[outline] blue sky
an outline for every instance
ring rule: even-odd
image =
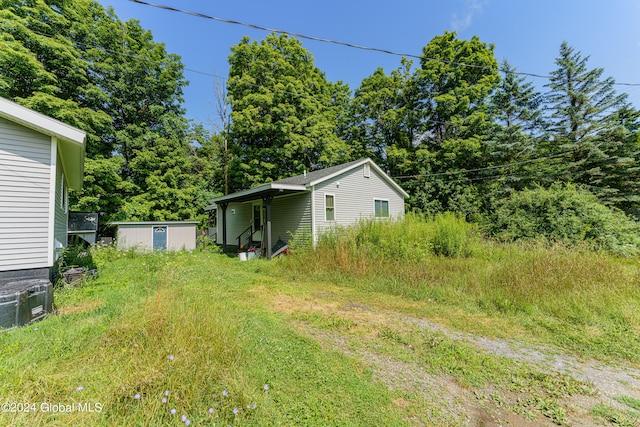
[[[434,37],[448,30],[457,32],[459,38],[468,39],[477,34],[481,41],[494,44],[496,57],[500,63],[505,58],[519,71],[547,75],[556,68],[554,62],[563,40],[589,58],[589,68],[603,67],[605,76],[611,76],[618,82],[640,84],[640,0],[538,0],[534,1],[502,0],[400,0],[391,3],[374,0],[326,0],[322,2],[305,2],[290,0],[253,1],[183,0],[146,0],[152,3],[282,30],[420,56],[423,47]],[[99,0],[104,6],[112,6],[121,20],[138,19],[144,28],[151,30],[156,41],[165,43],[168,51],[180,55],[185,68],[185,76],[190,82],[184,93],[187,116],[202,123],[211,130],[215,129],[214,89],[212,74],[227,77],[230,48],[246,35],[255,40],[262,40],[268,33],[243,26],[224,23],[160,9],[123,0]],[[315,57],[317,66],[332,81],[343,80],[354,90],[380,66],[388,73],[400,65],[400,57],[303,39],[303,44]],[[617,86],[618,91],[628,93],[633,104],[640,109],[640,86]],[[543,92],[546,79],[530,78]]]

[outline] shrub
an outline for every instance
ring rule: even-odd
[[[547,189],[540,187],[514,192],[509,198],[501,200],[487,227],[494,236],[503,241],[510,241],[545,238],[551,241],[557,241],[570,244],[588,243],[592,248],[601,248],[617,254],[631,256],[640,252],[640,227],[638,223],[630,219],[621,211],[601,204],[595,195],[570,184],[565,185],[555,184]]]
[[[465,221],[462,217],[450,212],[446,212],[436,215],[433,220],[434,231],[430,241],[431,248],[434,254],[448,257],[467,256],[471,254],[473,226]]]

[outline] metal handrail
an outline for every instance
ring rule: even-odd
[[[242,232],[240,234],[237,238],[238,242],[238,249],[240,250],[242,247],[242,236],[248,231],[250,232],[249,236],[248,243],[250,243],[253,235],[254,234],[252,230],[254,226],[250,225],[249,227]]]
[[[252,240],[253,242],[253,238],[254,234],[258,232],[258,231],[262,231],[263,230],[263,226],[262,226],[258,229],[253,230],[251,234],[250,235],[251,242]]]

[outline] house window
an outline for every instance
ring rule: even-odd
[[[334,221],[335,219],[334,195],[326,194],[325,195],[325,220],[328,221]]]
[[[370,165],[371,164],[367,163],[363,165],[363,174],[365,178],[369,178],[370,176]]]
[[[389,204],[388,200],[375,199],[374,202],[374,206],[375,218],[388,218],[389,216]]]

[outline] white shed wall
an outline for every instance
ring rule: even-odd
[[[168,250],[174,251],[187,250],[192,250],[196,248],[196,224],[170,224],[168,228]]]
[[[182,224],[162,223],[160,222],[151,224],[122,224],[118,225],[117,236],[117,242],[118,248],[123,249],[135,248],[143,250],[153,250],[153,226],[167,226],[167,251],[192,250],[196,248],[196,224]]]

